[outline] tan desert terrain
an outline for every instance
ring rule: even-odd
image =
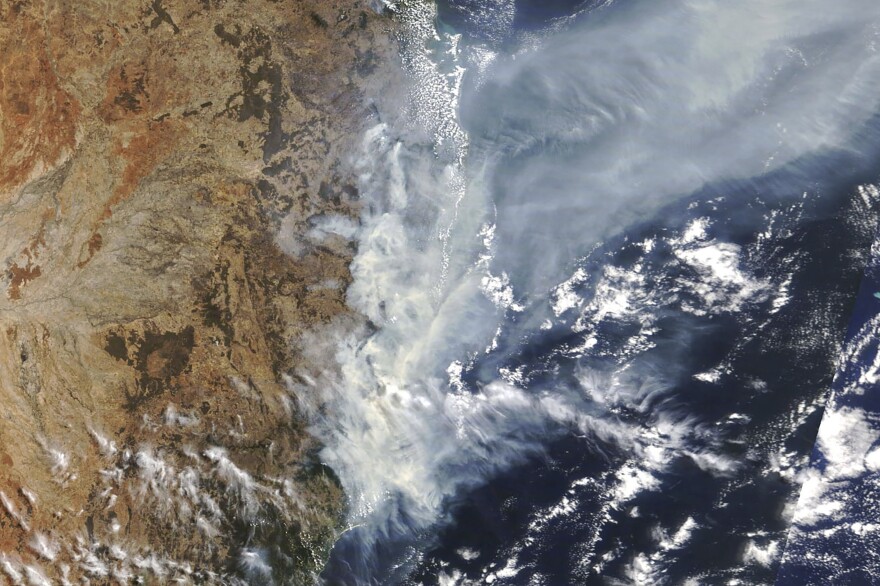
[[[294,341],[301,332],[346,311],[344,295],[353,245],[341,238],[305,239],[315,219],[330,214],[358,218],[358,192],[346,166],[368,114],[367,88],[382,83],[379,64],[391,54],[390,21],[359,0],[0,0],[0,541],[0,583],[60,584],[163,583],[307,582],[320,567],[342,519],[344,499],[335,477],[316,460],[317,444],[309,436],[286,384],[299,358]]]

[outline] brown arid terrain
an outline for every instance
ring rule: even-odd
[[[292,339],[343,312],[353,246],[346,238],[314,228],[325,217],[357,219],[359,194],[346,167],[367,117],[369,92],[383,82],[380,64],[391,58],[390,21],[359,0],[0,0],[0,389],[0,584],[309,583],[343,522],[344,497],[333,474],[316,460],[317,450],[288,388],[299,357]]]

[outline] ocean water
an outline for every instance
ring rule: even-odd
[[[824,412],[809,466],[802,473],[802,484],[776,582],[777,586],[796,586],[802,584],[872,584],[880,582],[880,471],[880,319],[880,241],[875,241],[847,331],[845,343],[838,362],[838,368]]]
[[[348,301],[363,317],[340,320],[304,337],[300,346],[325,368],[302,373],[292,386],[326,446],[321,458],[338,476],[350,498],[349,527],[340,537],[320,580],[328,584],[768,584],[776,581],[803,484],[810,481],[810,457],[840,357],[847,325],[877,227],[880,82],[880,4],[867,0],[771,0],[469,1],[389,4],[401,24],[400,46],[407,87],[376,98],[377,112],[356,165],[365,206],[359,227],[350,234],[358,247]]]

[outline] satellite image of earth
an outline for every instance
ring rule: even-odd
[[[0,0],[0,564],[0,586],[169,584],[377,586],[880,585],[880,2],[864,0]]]

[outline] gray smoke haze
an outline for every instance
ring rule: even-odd
[[[467,97],[463,110],[475,157],[488,163],[486,182],[498,211],[499,256],[494,265],[510,272],[527,291],[539,293],[560,277],[559,269],[593,241],[607,237],[656,208],[707,185],[731,184],[735,188],[787,165],[801,165],[808,176],[818,157],[834,149],[860,149],[856,136],[876,112],[880,91],[880,56],[877,52],[877,22],[880,6],[867,0],[846,0],[832,4],[816,1],[764,0],[739,2],[688,1],[666,2],[618,2],[606,11],[594,12],[571,30],[552,36],[539,48],[495,62],[485,86]]]
[[[620,1],[592,12],[517,55],[490,54],[478,46],[469,53],[460,36],[432,31],[432,7],[410,8],[411,32],[404,45],[415,98],[402,121],[377,125],[364,139],[363,157],[358,164],[368,209],[356,234],[359,246],[348,301],[379,329],[371,333],[354,322],[337,323],[300,341],[318,364],[332,354],[339,368],[301,373],[306,383],[293,386],[327,446],[322,457],[336,470],[352,502],[351,523],[365,553],[381,542],[419,533],[442,519],[446,500],[539,450],[548,436],[572,427],[616,441],[647,462],[673,448],[694,424],[678,414],[657,415],[666,441],[661,450],[620,423],[601,420],[600,395],[611,392],[644,403],[646,390],[665,384],[645,374],[630,374],[639,387],[591,388],[593,402],[563,389],[525,390],[501,379],[478,389],[466,389],[456,377],[462,364],[486,352],[513,313],[530,326],[552,315],[552,290],[575,274],[576,264],[595,245],[668,204],[706,188],[742,190],[773,171],[788,169],[806,185],[834,151],[859,151],[875,138],[870,124],[880,101],[880,4],[874,0],[739,0]],[[733,464],[709,453],[698,455],[707,468],[723,475]],[[701,245],[686,254],[729,258],[731,247]],[[462,83],[464,67],[480,58],[480,77]],[[353,571],[352,583],[368,583],[369,561]],[[767,197],[800,195],[764,182]],[[340,227],[329,222],[320,229],[340,234]],[[433,143],[418,140],[433,132]]]

